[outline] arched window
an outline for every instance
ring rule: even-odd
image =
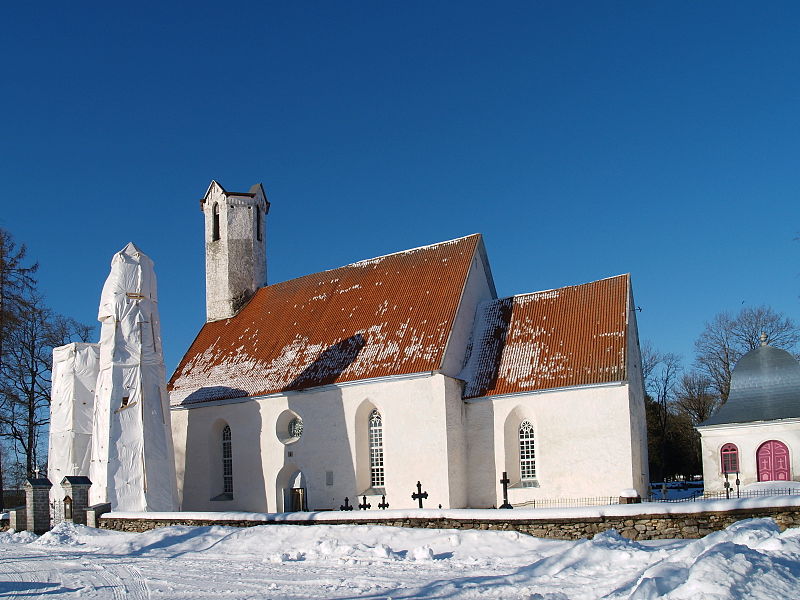
[[[223,493],[232,496],[233,492],[232,461],[232,454],[231,429],[227,424],[222,431],[223,483]]]
[[[370,481],[371,487],[376,488],[384,487],[385,483],[383,452],[382,427],[382,419],[380,414],[377,409],[373,409],[369,416],[368,427],[370,470]]]
[[[725,443],[720,450],[721,456],[722,474],[729,473],[739,473],[739,466],[738,449],[736,445],[731,443]]]
[[[534,430],[532,424],[526,420],[520,424],[519,430],[519,441],[520,471],[521,481],[532,481],[536,479],[536,467],[534,437]]]
[[[262,218],[261,211],[260,207],[256,207],[255,215],[256,219],[256,233],[257,241],[262,241],[263,237],[262,228]]]
[[[219,207],[218,203],[214,203],[212,210],[212,241],[216,241],[220,239],[220,222]]]

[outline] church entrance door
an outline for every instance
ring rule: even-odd
[[[290,488],[290,512],[298,512],[307,511],[305,488]]]
[[[780,441],[770,440],[761,445],[757,451],[758,481],[788,481],[790,477],[789,454],[787,446]]]

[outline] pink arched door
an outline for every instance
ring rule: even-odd
[[[786,481],[790,480],[790,473],[789,452],[787,446],[781,442],[774,440],[770,440],[761,445],[757,451],[758,481]]]

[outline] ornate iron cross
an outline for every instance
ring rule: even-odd
[[[382,495],[382,499],[381,503],[378,504],[378,507],[382,510],[384,510],[389,507],[389,505],[386,501],[385,499],[385,495]]]
[[[428,492],[422,492],[422,486],[419,480],[416,485],[417,488],[417,492],[412,494],[412,499],[418,500],[420,510],[423,507],[423,500],[428,498]]]
[[[358,504],[358,508],[362,510],[366,510],[371,508],[371,504],[367,502],[366,496],[364,494],[362,504]]]
[[[340,506],[340,510],[345,511],[351,511],[353,510],[353,506],[349,504],[349,497],[345,497],[344,505]]]

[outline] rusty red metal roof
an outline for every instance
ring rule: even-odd
[[[471,351],[460,377],[465,380],[464,398],[471,398],[572,386],[614,382],[625,379],[628,302],[630,279],[628,274],[584,284],[483,302],[477,312]]]
[[[364,261],[261,288],[244,308],[233,318],[206,323],[189,349],[170,380],[172,403],[189,403],[259,395],[364,379],[437,370],[440,366],[471,263],[481,239],[479,233],[467,237]]]

